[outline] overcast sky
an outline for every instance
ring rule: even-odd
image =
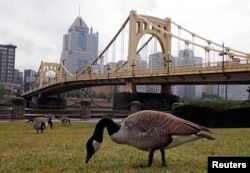
[[[62,50],[63,35],[68,33],[68,29],[79,14],[79,3],[80,5],[80,15],[89,27],[93,27],[94,31],[99,31],[99,51],[102,51],[118,30],[128,16],[131,10],[135,10],[139,14],[143,14],[163,18],[169,17],[173,21],[179,24],[185,28],[203,37],[218,43],[224,42],[226,46],[245,52],[250,52],[250,0],[0,0],[0,44],[13,44],[17,46],[15,68],[22,71],[25,69],[32,69],[37,71],[42,61],[59,63]]]

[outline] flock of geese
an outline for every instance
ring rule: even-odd
[[[97,152],[101,145],[103,141],[103,136],[104,128],[108,128],[107,129],[109,136],[113,142],[120,144],[125,144],[136,148],[140,150],[147,151],[149,152],[148,164],[147,165],[149,168],[152,165],[154,153],[156,150],[160,150],[162,159],[162,167],[166,167],[165,150],[178,146],[185,143],[190,142],[200,139],[216,140],[215,139],[208,128],[189,121],[175,116],[169,113],[161,112],[160,111],[144,110],[132,114],[127,117],[121,122],[117,123],[110,118],[103,118],[97,123],[92,136],[89,139],[86,144],[87,155],[86,158],[85,163],[88,163],[92,156]],[[49,124],[52,129],[52,124],[51,117],[50,116],[46,117],[41,117],[33,119],[32,124],[38,133],[39,129],[43,134],[43,131]],[[60,118],[62,123],[70,123],[69,118],[64,116]]]
[[[40,130],[42,134],[44,130],[44,128],[45,130],[48,125],[51,127],[51,130],[53,126],[52,119],[54,119],[54,116],[50,114],[48,115],[46,115],[42,117],[37,117],[33,119],[28,120],[32,123],[32,125],[36,130],[38,135],[39,131]],[[63,125],[64,124],[68,124],[68,122],[71,126],[71,122],[70,120],[67,116],[63,116],[59,117],[57,115],[55,118],[61,121]]]

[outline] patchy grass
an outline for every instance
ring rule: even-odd
[[[72,122],[71,126],[64,126],[59,122],[55,121],[53,129],[47,128],[43,134],[36,134],[36,130],[28,123],[23,121],[13,121],[9,122],[0,122],[0,173],[33,172],[41,173],[44,172],[60,172],[65,173],[90,172],[88,173],[97,172],[137,172],[166,172],[166,169],[169,173],[174,172],[207,172],[207,156],[250,156],[250,140],[249,136],[250,132],[250,128],[222,129],[212,129],[213,135],[217,138],[214,142],[204,139],[183,145],[166,151],[168,167],[162,169],[160,152],[155,153],[154,161],[151,168],[141,168],[141,165],[146,165],[148,160],[148,153],[129,146],[116,144],[111,141],[105,130],[104,142],[101,148],[92,158],[88,164],[84,163],[86,155],[85,143],[92,134],[96,123]]]

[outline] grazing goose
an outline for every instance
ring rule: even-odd
[[[52,130],[53,123],[52,125],[52,122],[50,118],[40,117],[36,117],[38,118],[34,118],[32,121],[32,123],[33,127],[37,130],[37,134],[38,133],[40,129],[42,134],[43,132],[43,131],[48,125],[49,123]]]
[[[71,126],[71,122],[70,119],[66,116],[62,116],[60,119],[62,123],[62,124],[66,124],[66,126],[68,122]]]
[[[162,112],[154,111],[141,111],[130,115],[126,118],[119,124],[115,123],[112,119],[108,118],[104,118],[99,121],[96,126],[93,134],[86,144],[87,154],[85,163],[89,163],[88,162],[94,154],[100,147],[103,141],[103,131],[106,126],[111,139],[115,142],[121,144],[126,144],[134,147],[141,150],[149,151],[149,155],[148,166],[150,167],[152,164],[154,152],[157,150],[160,150],[162,158],[162,167],[166,167],[165,149],[167,149],[178,146],[184,143],[193,141],[204,138],[211,140],[214,140],[215,138],[205,133],[201,133],[201,131],[205,131],[210,132],[208,128],[199,125],[183,119],[177,117],[171,114]]]

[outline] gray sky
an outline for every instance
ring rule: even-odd
[[[80,15],[89,27],[93,27],[94,31],[99,31],[99,51],[102,51],[118,30],[128,16],[131,10],[137,11],[137,13],[163,18],[169,17],[173,21],[179,24],[183,27],[203,37],[218,43],[224,42],[226,46],[245,52],[250,52],[250,0],[153,0],[0,0],[0,44],[12,44],[17,45],[16,54],[16,61],[15,68],[22,71],[25,69],[32,69],[37,71],[40,65],[41,61],[52,62],[60,62],[60,58],[62,50],[63,34],[67,33],[70,26],[79,14],[79,3],[80,5]]]

